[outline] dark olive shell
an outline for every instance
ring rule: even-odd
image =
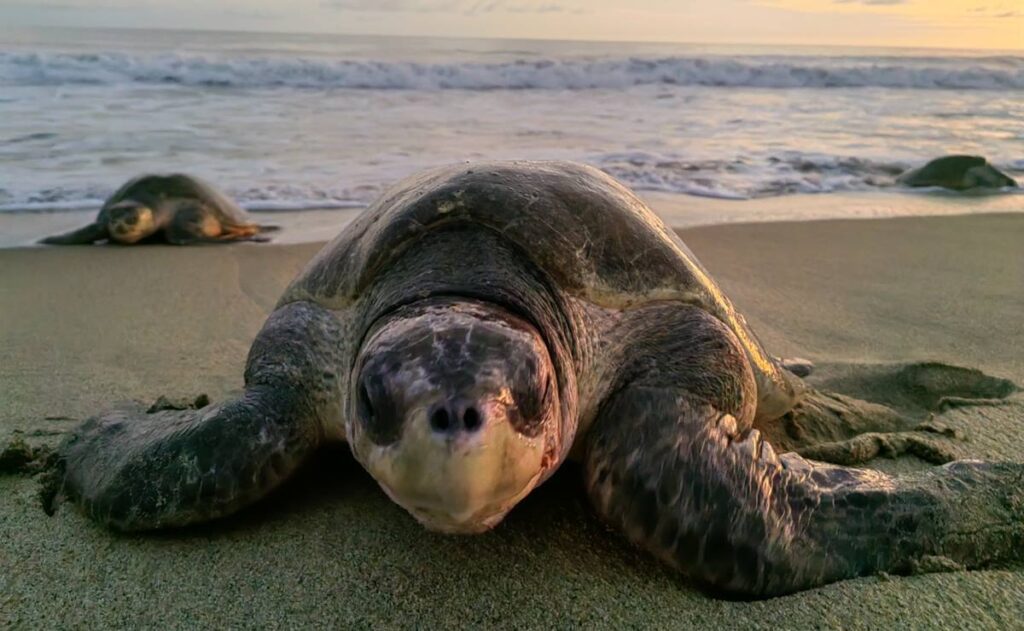
[[[232,200],[208,183],[194,176],[183,174],[160,175],[156,174],[147,174],[131,179],[109,197],[100,213],[101,222],[106,209],[122,201],[130,200],[147,206],[157,212],[166,207],[171,208],[182,200],[193,200],[201,203],[205,210],[225,226],[253,224],[248,214]]]
[[[497,233],[520,248],[565,291],[612,309],[658,299],[679,298],[717,312],[729,309],[717,287],[681,240],[635,195],[598,169],[570,162],[503,162],[441,168],[408,178],[389,190],[331,242],[295,281],[284,300],[294,293],[335,303],[355,299],[411,243],[428,231],[457,224],[473,224]]]
[[[626,309],[665,299],[695,304],[728,325],[746,348],[763,393],[785,386],[778,369],[732,304],[682,241],[632,192],[598,169],[577,163],[516,161],[443,167],[416,175],[395,184],[321,251],[285,292],[279,304],[308,299],[330,308],[343,308],[355,302],[409,246],[428,233],[461,225],[484,229],[512,243],[563,292],[606,309]]]

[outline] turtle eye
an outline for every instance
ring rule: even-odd
[[[355,407],[356,422],[360,423],[372,441],[379,445],[391,444],[400,437],[405,417],[405,411],[398,407],[389,390],[387,383],[379,375],[371,373],[361,378],[356,396]]]
[[[364,420],[369,421],[374,418],[374,412],[369,391],[365,382],[360,385],[358,396],[358,413]]]

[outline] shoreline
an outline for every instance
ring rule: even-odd
[[[701,197],[683,194],[639,191],[638,195],[673,229],[683,229],[704,226],[856,219],[879,219],[905,217],[937,217],[971,215],[1024,213],[1024,193],[1005,193],[985,195],[927,191],[831,193],[789,195],[741,200]],[[274,211],[258,210],[249,212],[257,222],[281,226],[281,230],[272,234],[272,244],[324,243],[333,239],[341,229],[361,213],[366,207]],[[99,209],[88,210],[11,212],[0,213],[0,249],[36,247],[39,238],[72,230],[92,222]]]

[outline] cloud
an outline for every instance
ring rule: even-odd
[[[357,12],[462,13],[468,15],[485,14],[501,12],[514,13],[564,13],[581,11],[582,7],[546,1],[526,0],[321,0],[322,7],[338,10]]]
[[[572,6],[550,2],[532,2],[497,0],[482,0],[477,2],[465,11],[468,14],[505,12],[510,13],[532,13],[541,14],[564,13],[581,13],[586,10],[581,6]]]
[[[321,7],[345,11],[366,12],[442,12],[458,10],[466,3],[460,0],[322,0]]]
[[[128,8],[122,5],[104,4],[95,4],[87,6],[80,4],[52,2],[12,2],[10,3],[3,3],[0,8],[29,8],[37,10],[58,11],[106,10],[123,10]]]
[[[977,6],[968,10],[969,13],[977,14],[978,17],[987,18],[1011,18],[1024,17],[1024,11],[1016,10],[1007,10],[1002,6]]]
[[[805,13],[835,14],[839,12],[847,13],[854,12],[864,12],[859,7],[878,10],[890,7],[906,7],[911,5],[922,8],[922,3],[914,0],[830,0],[786,0],[736,0],[742,2],[748,2],[770,8]],[[842,5],[841,7],[835,6],[829,9],[829,5]]]
[[[281,16],[279,14],[264,10],[245,8],[237,7],[239,8],[232,7],[223,10],[224,15],[241,18],[242,19],[269,20],[277,19]]]
[[[886,6],[903,4],[907,4],[912,0],[832,0],[837,4],[854,4],[852,3],[876,6]]]

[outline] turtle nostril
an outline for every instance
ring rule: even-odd
[[[469,434],[477,432],[484,424],[484,419],[479,409],[472,405],[465,405],[458,402],[450,402],[446,404],[441,404],[429,411],[428,420],[429,426],[432,431],[447,438],[453,438],[461,434]]]
[[[447,432],[451,425],[451,420],[447,411],[443,408],[439,408],[430,416],[430,425],[433,430],[440,432]]]
[[[465,430],[470,432],[475,431],[481,427],[481,418],[479,412],[473,407],[468,407],[463,414],[463,423]]]

